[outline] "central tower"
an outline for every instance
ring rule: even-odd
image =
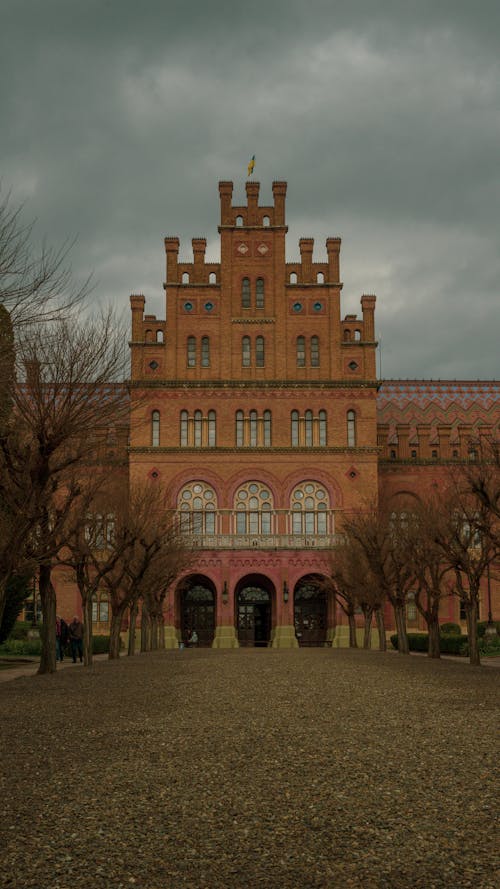
[[[336,614],[322,582],[328,570],[343,511],[354,508],[377,490],[376,391],[374,324],[375,296],[362,296],[362,318],[352,314],[340,319],[340,237],[327,237],[325,261],[313,262],[313,238],[300,239],[300,262],[286,262],[285,182],[273,182],[273,204],[259,206],[259,182],[246,182],[246,205],[232,205],[233,183],[220,181],[220,263],[205,262],[206,238],[192,238],[193,262],[179,262],[179,238],[166,237],[166,320],[144,313],[145,297],[132,295],[132,400],[137,405],[131,430],[130,469],[133,480],[149,479],[163,483],[186,531],[195,537],[199,553],[195,568],[172,589],[167,620],[172,644],[194,626],[202,643],[216,646],[325,644],[332,639]]]

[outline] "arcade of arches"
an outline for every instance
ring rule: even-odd
[[[175,598],[175,633],[172,637],[173,646],[181,642],[187,643],[195,629],[199,647],[291,647],[322,646],[331,642],[334,623],[334,610],[333,599],[324,576],[314,574],[301,577],[290,592],[286,580],[279,589],[267,575],[251,573],[244,576],[235,584],[231,594],[226,583],[219,597],[212,581],[204,575],[194,574],[184,578],[178,586]]]

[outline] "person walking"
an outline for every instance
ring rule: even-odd
[[[56,615],[56,661],[62,662],[64,657],[64,652],[68,639],[68,625],[60,615]]]
[[[74,616],[72,621],[69,625],[68,629],[69,633],[69,638],[73,663],[76,663],[77,654],[81,663],[83,660],[83,625],[77,616]]]

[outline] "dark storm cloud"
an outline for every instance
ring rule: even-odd
[[[114,2],[15,2],[4,2],[1,53],[0,101],[2,110],[1,175],[53,243],[78,234],[72,262],[80,277],[94,268],[97,284],[93,299],[125,305],[129,292],[144,290],[151,308],[160,312],[163,275],[162,235],[180,234],[183,254],[189,259],[191,236],[207,235],[211,255],[217,259],[218,179],[235,179],[235,199],[243,193],[246,161],[255,152],[263,200],[270,200],[272,179],[288,179],[289,257],[296,256],[299,236],[315,235],[319,259],[328,234],[343,236],[344,311],[355,310],[362,292],[378,293],[377,326],[382,334],[384,376],[498,376],[495,322],[498,318],[498,230],[499,58],[500,8],[497,3],[427,2],[259,2],[249,3]]]

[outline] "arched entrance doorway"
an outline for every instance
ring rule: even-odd
[[[236,592],[236,614],[237,634],[240,647],[267,647],[270,641],[272,624],[272,585],[264,578],[256,576],[243,579],[238,586]]]
[[[300,580],[295,587],[294,596],[294,619],[296,636],[301,647],[323,646],[326,642],[327,624],[327,591],[320,577],[311,575]]]
[[[206,577],[193,577],[184,582],[180,595],[181,632],[183,640],[188,640],[190,631],[196,630],[198,637],[198,646],[207,647],[212,645],[215,628],[215,590],[211,582]]]

